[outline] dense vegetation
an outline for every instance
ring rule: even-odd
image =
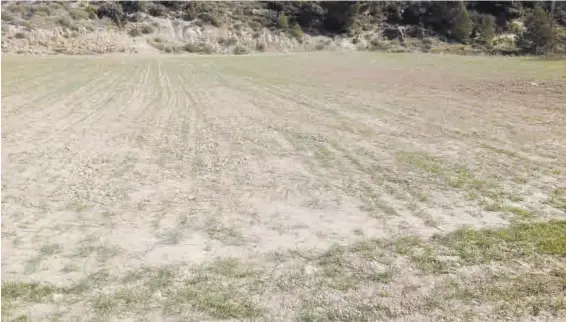
[[[299,37],[304,33],[325,35],[329,36],[342,34],[354,37],[368,31],[379,29],[385,38],[402,41],[408,37],[421,39],[434,38],[445,42],[466,44],[488,51],[493,49],[498,35],[509,34],[513,37],[511,52],[518,54],[542,54],[566,50],[566,2],[509,1],[505,2],[487,1],[455,1],[447,2],[425,1],[385,1],[381,2],[359,1],[340,2],[328,1],[266,1],[244,2],[156,1],[88,1],[88,15],[112,20],[118,27],[123,28],[129,23],[139,21],[141,15],[182,19],[186,21],[196,20],[216,26],[231,24],[238,21],[254,29],[266,27],[272,29],[282,29]]]
[[[136,12],[145,12],[154,16],[166,16],[170,14],[179,14],[186,20],[200,18],[213,24],[221,24],[222,16],[228,11],[241,11],[255,23],[274,28],[289,28],[295,33],[300,31],[317,34],[336,34],[347,33],[351,35],[375,25],[407,26],[408,36],[419,37],[430,35],[440,37],[446,41],[484,45],[489,49],[496,33],[514,31],[520,35],[520,52],[531,54],[540,54],[549,52],[556,46],[556,42],[563,42],[565,38],[552,31],[552,20],[559,26],[566,26],[566,2],[556,2],[552,11],[552,2],[518,1],[503,2],[489,1],[462,1],[442,2],[424,1],[420,2],[406,1],[395,2],[391,1],[378,2],[360,1],[341,2],[319,1],[262,1],[251,3],[237,3],[158,1],[151,2],[124,1],[113,3],[107,3],[99,7],[98,16],[108,16],[119,24],[127,23],[129,17],[135,17]],[[518,19],[525,20],[525,25],[512,23]],[[259,10],[265,14],[259,15]]]

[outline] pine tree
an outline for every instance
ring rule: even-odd
[[[489,46],[491,45],[493,40],[495,36],[495,18],[491,15],[486,14],[481,16],[480,19],[478,28],[483,42]]]
[[[467,42],[471,33],[473,29],[473,22],[468,11],[467,10],[465,5],[461,0],[454,9],[453,14],[453,19],[451,25],[450,31],[453,38],[463,43]]]
[[[538,6],[527,18],[525,22],[526,31],[522,35],[519,41],[519,45],[523,51],[527,53],[540,55],[551,51],[553,35],[549,18],[543,7]]]

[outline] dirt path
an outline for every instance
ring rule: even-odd
[[[174,57],[36,58],[7,57],[2,64],[2,279],[13,284],[3,284],[3,315],[59,318],[176,320],[180,317],[197,320],[217,318],[318,321],[329,320],[401,319],[405,317],[447,318],[449,302],[430,304],[445,277],[419,273],[407,264],[413,258],[398,250],[398,242],[448,233],[466,225],[476,228],[503,227],[511,223],[564,217],[566,200],[566,110],[559,105],[566,99],[562,71],[540,75],[518,63],[514,70],[493,70],[487,57],[481,62],[448,57],[443,68],[432,67],[440,56],[381,56],[367,53],[237,57]],[[501,313],[486,298],[481,304],[459,303],[478,318],[493,319]],[[378,239],[391,244],[362,249],[362,253],[341,248]],[[477,64],[472,70],[450,69],[450,65]],[[489,90],[494,86],[521,90],[494,93]],[[332,260],[312,259],[319,253],[332,254]],[[553,315],[543,308],[548,317],[564,317],[564,309]],[[493,82],[484,90],[478,90],[487,78]],[[504,316],[525,316],[516,309]]]

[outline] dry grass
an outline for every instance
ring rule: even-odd
[[[563,107],[566,69],[556,61],[504,58],[362,53],[358,52],[228,57],[179,56],[141,57],[2,57],[3,231],[2,315],[8,320],[132,319],[255,320],[292,321],[445,320],[564,319],[565,251],[566,240],[565,209],[566,112]]]

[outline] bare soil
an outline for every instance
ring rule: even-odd
[[[112,320],[203,320],[236,319],[318,321],[402,320],[408,318],[489,320],[514,317],[560,319],[566,317],[566,308],[558,306],[561,290],[544,293],[546,301],[535,313],[524,297],[506,302],[487,297],[471,300],[445,290],[460,282],[474,286],[494,263],[461,264],[452,273],[424,270],[403,247],[418,247],[411,240],[446,234],[465,226],[478,229],[563,218],[566,214],[566,70],[564,63],[524,59],[405,54],[383,54],[358,52],[228,57],[163,56],[47,57],[2,56],[2,315],[9,318]],[[563,259],[544,258],[563,270]],[[427,258],[436,261],[461,259],[455,256]]]

